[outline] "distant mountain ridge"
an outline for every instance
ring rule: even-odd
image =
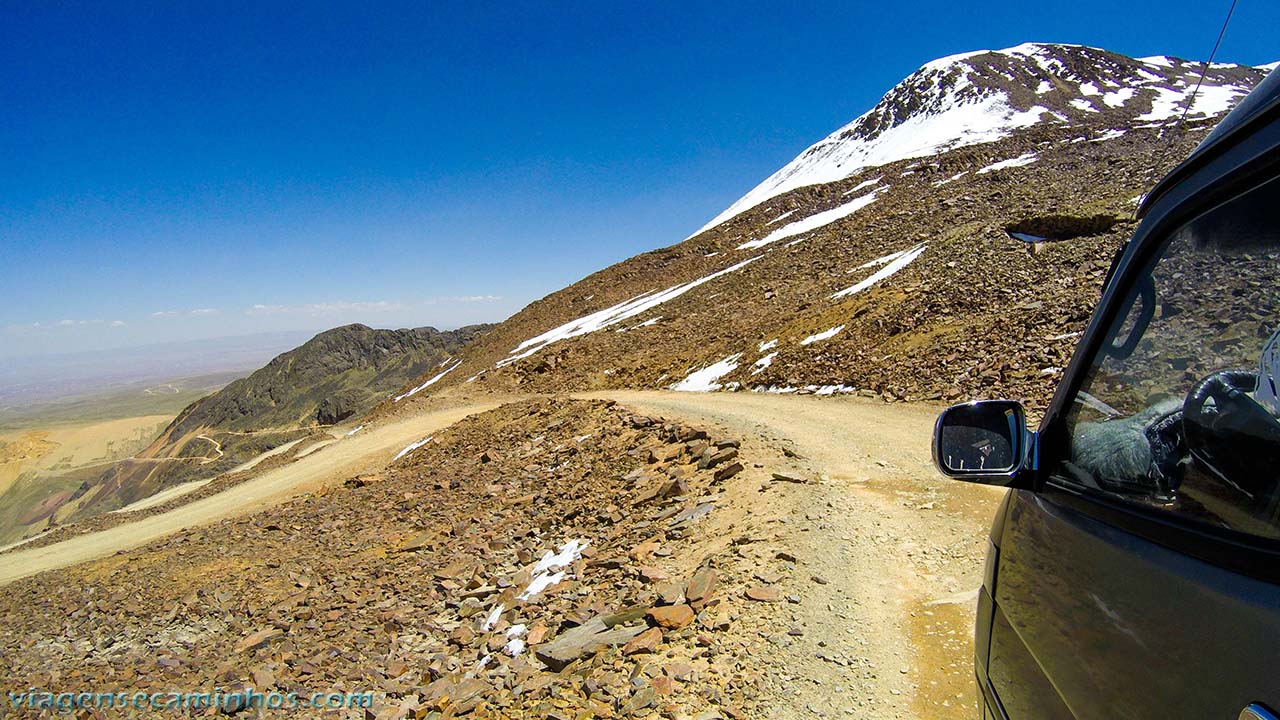
[[[198,428],[241,431],[336,423],[367,410],[390,393],[445,360],[483,332],[489,326],[477,325],[443,332],[430,327],[394,330],[370,328],[361,324],[349,324],[320,333],[302,345],[276,357],[259,370],[192,404],[177,417],[166,434],[180,437]]]
[[[1200,141],[1224,114],[1274,67],[1196,63],[1164,56],[1139,59],[1083,46],[1028,43],[1007,49],[950,56],[928,63],[890,90],[875,107],[799,155],[685,241],[622,261],[531,304],[465,349],[427,394],[464,386],[469,391],[552,391],[626,387],[816,393],[857,393],[892,400],[1008,396],[1042,407],[1056,383],[1094,304],[1112,254],[1135,227],[1134,211],[1141,195]],[[1206,76],[1182,126],[1172,131],[1203,69]]]

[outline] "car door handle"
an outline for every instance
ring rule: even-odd
[[[1238,720],[1280,720],[1276,714],[1261,704],[1253,703],[1242,710],[1238,717]]]

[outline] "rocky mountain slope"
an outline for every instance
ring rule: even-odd
[[[1046,401],[1090,313],[1112,255],[1134,227],[1133,215],[1142,193],[1202,139],[1222,115],[1272,68],[1197,63],[1166,57],[1135,59],[1098,49],[1065,45],[1026,44],[1004,50],[969,53],[931,61],[896,86],[871,110],[805,151],[685,241],[616,264],[530,305],[467,348],[454,363],[411,384],[499,391],[638,387],[686,390],[747,389],[776,392],[859,393],[896,400],[1008,395],[1038,407]],[[1181,128],[1174,130],[1203,68],[1206,76]],[[384,403],[383,411],[395,412],[400,400]]]
[[[21,519],[30,533],[70,519],[81,519],[130,504],[166,488],[223,474],[267,451],[293,441],[329,439],[317,430],[368,410],[411,379],[448,362],[452,354],[481,335],[489,326],[471,326],[444,333],[433,328],[386,330],[355,324],[324,331],[299,347],[278,356],[262,368],[187,406],[143,451],[88,478],[76,490],[45,501]]]
[[[324,331],[299,347],[279,355],[262,368],[185,408],[166,431],[167,435],[182,437],[198,429],[246,431],[319,424],[334,424],[366,410],[410,380],[447,360],[451,354],[483,333],[487,326],[473,326],[442,332],[430,327],[397,330],[373,329],[358,323]]]

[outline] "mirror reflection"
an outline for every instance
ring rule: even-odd
[[[1018,404],[1006,401],[991,401],[953,407],[944,412],[939,424],[938,459],[945,470],[962,473],[993,472],[1010,472],[1017,467],[1017,440],[1021,431],[1022,422]]]

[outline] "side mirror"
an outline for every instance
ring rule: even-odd
[[[935,464],[944,475],[966,481],[997,485],[1009,485],[1013,479],[1028,463],[1033,438],[1027,429],[1024,410],[1018,401],[993,400],[967,403],[949,407],[940,414],[935,428],[933,451]]]

